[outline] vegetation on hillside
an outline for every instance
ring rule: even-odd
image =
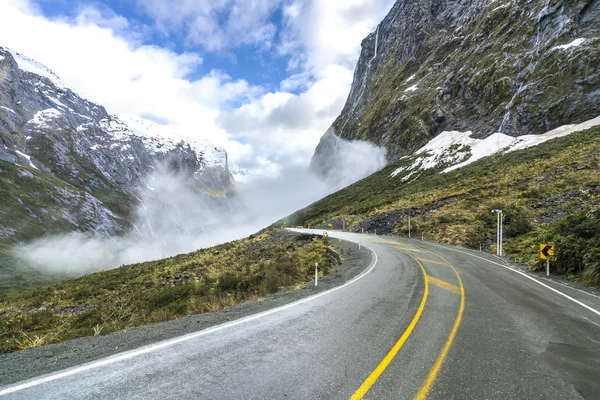
[[[414,161],[409,157],[387,166],[382,170],[293,214],[288,220],[294,224],[326,227],[330,223],[339,230],[344,220],[349,229],[371,231],[377,229],[379,233],[406,234],[408,230],[407,216],[412,215],[411,223],[413,234],[453,244],[490,250],[495,242],[496,218],[490,211],[495,208],[503,209],[506,215],[504,251],[510,258],[533,269],[543,268],[538,258],[539,243],[554,242],[558,245],[557,259],[552,266],[554,270],[572,277],[580,277],[592,284],[600,284],[600,141],[600,126],[522,150],[488,157],[449,173],[440,173],[440,169],[426,170],[419,179],[408,183],[402,182],[403,173],[391,178],[391,172]]]
[[[202,250],[161,260],[126,266],[35,289],[9,292],[0,295],[0,353],[86,336],[105,334],[113,331],[220,309],[240,302],[263,297],[282,288],[296,288],[313,279],[314,263],[318,261],[321,273],[326,274],[338,260],[338,256],[329,247],[326,239],[299,236],[279,229],[270,229],[244,239]]]

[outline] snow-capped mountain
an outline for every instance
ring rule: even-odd
[[[146,177],[159,167],[183,177],[201,192],[222,197],[234,191],[234,179],[229,171],[226,151],[200,139],[192,143],[180,140],[172,127],[166,127],[144,119],[110,114],[102,106],[82,98],[64,83],[48,68],[33,60],[14,51],[0,47],[0,163],[0,178],[5,178],[13,193],[38,193],[40,199],[52,199],[53,204],[68,200],[69,206],[51,216],[48,212],[48,225],[58,225],[62,221],[79,229],[93,226],[82,221],[104,221],[101,230],[111,233],[117,232],[124,223],[120,218],[128,213],[138,201],[139,192],[148,188]],[[42,181],[46,183],[47,197],[39,190],[31,192],[27,189],[32,183],[16,181],[1,173],[13,169],[20,174],[33,175],[34,182]],[[46,215],[34,212],[34,208],[48,210],[48,204],[32,198],[33,205],[24,208],[23,213],[43,226]],[[3,231],[8,232],[9,225],[1,211],[12,208],[11,204],[0,204],[0,240]],[[89,204],[89,212],[80,218],[75,214],[77,202]],[[71,197],[59,194],[58,189],[71,193]],[[19,197],[11,200],[18,204]]]

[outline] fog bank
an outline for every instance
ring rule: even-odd
[[[325,178],[311,172],[306,168],[285,168],[275,178],[255,177],[246,183],[237,184],[235,195],[227,199],[214,199],[200,193],[195,180],[169,172],[157,166],[152,174],[147,177],[148,187],[139,193],[139,205],[135,213],[133,228],[125,237],[108,237],[95,234],[75,232],[64,235],[40,239],[26,245],[15,247],[16,255],[32,266],[52,272],[61,272],[76,275],[117,267],[121,265],[153,260],[188,252],[248,236],[321,198],[377,171],[385,165],[385,151],[367,142],[340,140],[333,165]]]

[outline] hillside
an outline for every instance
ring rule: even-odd
[[[468,132],[474,138],[482,139],[499,132],[512,137],[544,133],[565,124],[580,123],[600,115],[600,69],[597,61],[600,57],[600,2],[593,0],[577,1],[555,0],[489,0],[460,2],[443,0],[398,0],[373,33],[364,39],[351,90],[342,112],[325,134],[315,151],[311,165],[314,170],[326,175],[337,157],[353,157],[336,151],[337,137],[349,140],[366,140],[385,148],[390,162],[409,155],[443,132]]]
[[[120,267],[37,289],[0,293],[0,353],[48,344],[79,337],[105,334],[123,329],[221,309],[247,300],[258,299],[282,289],[295,289],[314,278],[314,262],[318,263],[323,275],[339,262],[339,256],[329,246],[326,240],[300,236],[278,229],[264,231],[245,239],[161,260]]]
[[[293,214],[288,220],[293,224],[325,227],[331,223],[334,229],[341,229],[344,223],[350,230],[384,234],[408,234],[407,216],[411,215],[412,235],[478,249],[481,243],[486,251],[491,251],[495,240],[496,219],[490,211],[495,208],[502,208],[507,215],[504,251],[513,260],[537,269],[541,264],[537,261],[538,243],[554,242],[558,245],[557,261],[552,265],[553,270],[574,277],[579,276],[593,284],[600,284],[600,264],[597,253],[600,243],[600,126],[520,150],[499,153],[445,173],[443,164],[422,171],[419,179],[407,181],[403,180],[408,172],[398,174],[397,171],[411,166],[419,155],[409,156],[390,164],[380,171]]]

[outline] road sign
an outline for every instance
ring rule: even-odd
[[[328,227],[332,227],[332,224],[328,224]]]
[[[553,244],[540,244],[540,251],[539,255],[540,259],[547,260],[552,260],[554,259],[555,249],[555,245]]]

